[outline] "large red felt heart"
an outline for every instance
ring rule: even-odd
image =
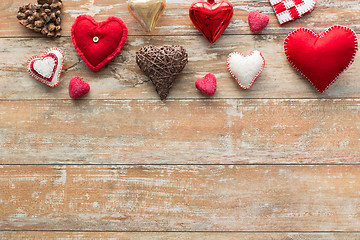
[[[284,42],[285,53],[288,60],[297,71],[308,79],[316,89],[323,93],[352,63],[356,54],[358,47],[357,37],[355,32],[348,27],[340,26],[333,26],[318,35],[310,29],[300,28],[289,33]]]
[[[98,22],[92,17],[88,15],[80,15],[75,20],[72,26],[71,33],[72,41],[76,50],[89,68],[93,71],[98,71],[111,61],[120,51],[126,42],[128,31],[126,25],[121,18],[112,16],[102,22]]]
[[[189,10],[190,19],[191,19],[193,23],[203,35],[210,43],[214,43],[220,35],[221,35],[228,25],[232,17],[233,13],[233,8],[231,4],[225,1],[221,1],[217,3],[213,0],[208,0],[208,2],[197,2],[192,5]]]

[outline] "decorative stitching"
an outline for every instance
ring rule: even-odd
[[[92,16],[88,15],[79,15],[75,20],[72,26],[71,31],[71,36],[73,44],[76,50],[81,57],[84,61],[87,66],[93,71],[98,71],[107,65],[121,50],[125,44],[125,43],[127,39],[128,31],[127,27],[125,23],[121,18],[113,16],[109,17],[104,21],[100,22],[97,22]],[[114,51],[112,54],[107,57],[101,62],[95,66],[92,65],[87,59],[84,54],[80,49],[77,44],[75,40],[75,29],[77,25],[81,20],[88,20],[99,28],[112,21],[116,21],[117,22],[121,25],[123,32],[120,42],[118,46]]]
[[[54,47],[47,50],[46,51],[43,56],[35,55],[31,57],[27,60],[27,69],[29,73],[32,77],[50,87],[54,87],[58,85],[60,81],[60,78],[63,67],[65,56],[62,50],[58,48]],[[45,56],[51,52],[53,51],[57,51],[61,54],[62,58],[62,61],[57,63],[61,66],[58,65],[56,68],[61,67],[58,69],[56,69],[54,75],[59,70],[58,74],[55,76],[53,76],[52,80],[50,83],[42,78],[39,77],[31,71],[31,65],[30,67],[31,62],[35,59],[40,59]],[[57,81],[53,83],[52,83],[55,78]],[[57,56],[56,56],[57,58],[59,57]]]
[[[287,22],[292,21],[301,17],[308,13],[312,12],[315,8],[317,1],[318,0],[311,0],[312,1],[311,5],[308,6],[307,5],[309,0],[282,0],[274,2],[270,0],[270,3],[274,10],[280,24],[283,24]],[[294,6],[290,8],[286,7],[288,2],[291,2],[296,3],[296,1],[302,1],[303,3]],[[298,6],[307,6],[307,7],[304,11],[300,12],[299,13]],[[285,15],[290,15],[286,18]],[[287,5],[292,6],[292,4]],[[294,12],[296,13],[294,16]]]
[[[46,80],[46,81],[51,82],[57,69],[58,63],[58,57],[53,53],[49,53],[37,59],[32,59],[35,61],[31,61],[30,64],[30,68],[32,71],[36,76]],[[34,67],[34,63],[37,61],[43,60],[48,57],[51,57],[55,62],[55,64],[52,70],[52,73],[50,77],[48,78],[41,75],[36,71]]]
[[[251,51],[248,55],[244,56],[242,53],[238,52],[234,52],[230,53],[228,57],[226,62],[228,71],[229,71],[231,75],[237,82],[240,87],[244,89],[249,89],[253,84],[258,77],[262,72],[264,68],[265,64],[265,59],[260,51],[259,52],[260,55],[263,61],[262,67],[261,68],[252,80],[250,84],[247,86],[242,85],[240,81],[232,72],[229,66],[229,61],[232,55],[236,55],[234,54],[240,55],[245,58],[254,54],[254,51]]]
[[[317,34],[312,30],[306,28],[302,28],[302,27],[295,30],[294,30],[288,34],[284,41],[284,48],[287,59],[294,68],[312,84],[318,91],[322,93],[326,91],[339,77],[340,75],[348,69],[355,59],[356,53],[358,50],[358,42],[356,33],[351,29],[345,26],[338,25],[334,25],[325,31],[318,34]],[[310,33],[317,38],[320,39],[325,36],[328,33],[335,28],[350,31],[354,38],[354,51],[351,59],[347,66],[337,74],[335,78],[328,84],[326,88],[322,91],[316,86],[314,84],[304,73],[302,73],[300,69],[290,60],[290,56],[288,50],[287,45],[290,37],[300,31],[304,31]]]

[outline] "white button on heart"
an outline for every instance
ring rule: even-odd
[[[99,37],[95,36],[94,38],[93,36],[93,42],[95,43],[99,42]]]

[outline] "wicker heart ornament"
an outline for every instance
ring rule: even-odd
[[[164,46],[158,47],[150,45],[141,48],[136,54],[136,61],[141,70],[148,76],[154,85],[157,92],[162,101],[166,99],[177,75],[181,73],[188,61],[188,55],[185,49],[181,46],[176,45],[174,46]]]

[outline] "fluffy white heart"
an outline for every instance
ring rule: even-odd
[[[60,49],[56,48],[52,48],[47,50],[43,56],[33,56],[27,60],[27,69],[30,75],[39,81],[51,87],[55,86],[59,83],[62,70],[64,62],[64,53]]]
[[[47,57],[42,60],[37,60],[33,63],[33,67],[35,71],[46,78],[50,78],[52,76],[53,72],[53,70],[56,64],[56,60],[54,58],[50,57]]]
[[[256,79],[262,72],[265,65],[265,59],[259,51],[252,51],[249,55],[245,56],[238,52],[234,52],[230,53],[227,59],[227,67],[230,73],[235,79],[241,88],[246,89],[250,88]]]

